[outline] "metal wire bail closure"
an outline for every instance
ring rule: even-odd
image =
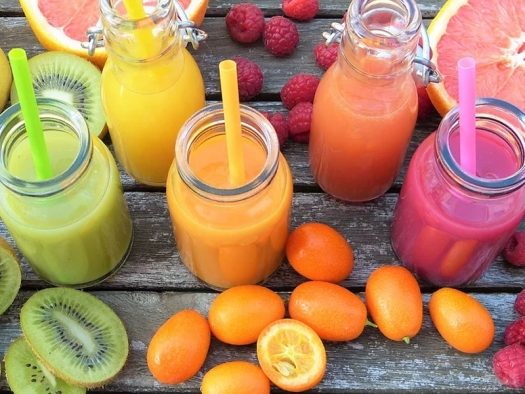
[[[183,8],[177,0],[173,0],[177,15],[177,27],[182,33],[182,39],[184,43],[191,43],[195,50],[199,48],[200,42],[207,39],[207,33],[199,28],[194,21],[189,20]],[[87,50],[89,56],[93,56],[95,52],[96,48],[104,47],[103,30],[100,19],[96,26],[88,28],[86,32],[87,42],[82,42],[81,47]]]
[[[417,54],[413,59],[414,67],[413,75],[416,81],[420,79],[423,86],[427,87],[429,83],[437,83],[441,82],[442,78],[436,66],[430,61],[430,44],[427,32],[425,26],[421,25],[420,33],[422,45],[418,45]],[[328,46],[334,43],[340,43],[342,34],[344,33],[345,27],[345,23],[333,22],[330,26],[330,31],[322,34],[325,41],[325,45]]]

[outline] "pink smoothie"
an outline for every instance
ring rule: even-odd
[[[400,260],[411,270],[421,277],[439,286],[452,286],[472,282],[481,276],[491,265],[519,224],[523,217],[525,192],[522,188],[512,193],[488,198],[479,196],[458,186],[453,187],[437,170],[433,146],[435,138],[434,132],[418,147],[411,161],[394,214],[392,226],[392,245]],[[501,179],[513,174],[519,169],[519,164],[509,146],[502,140],[489,132],[478,130],[476,151],[477,159],[476,176],[487,179]],[[455,159],[459,162],[459,134],[455,133],[450,140],[451,151]]]

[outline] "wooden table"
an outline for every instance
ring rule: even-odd
[[[141,186],[122,173],[122,180],[134,223],[135,239],[129,260],[115,277],[89,290],[112,307],[125,323],[130,338],[130,356],[126,366],[113,382],[95,391],[119,393],[198,393],[201,380],[205,372],[221,362],[240,359],[258,363],[254,346],[232,347],[213,340],[206,362],[198,374],[187,382],[174,386],[168,386],[157,383],[146,368],[146,350],[150,339],[158,327],[176,311],[191,307],[206,315],[210,304],[216,294],[197,281],[182,264],[173,241],[164,190]],[[326,343],[328,363],[325,378],[311,393],[460,392],[513,392],[500,384],[492,371],[492,357],[503,345],[503,333],[505,326],[518,316],[513,310],[514,299],[525,283],[525,269],[514,268],[499,258],[488,272],[475,283],[463,288],[482,302],[491,312],[496,324],[496,337],[489,349],[478,355],[462,354],[446,344],[431,323],[426,303],[434,288],[421,282],[425,303],[424,325],[420,333],[409,344],[389,341],[376,330],[368,327],[358,339],[343,343]],[[343,203],[323,193],[311,178],[307,163],[307,145],[288,142],[283,151],[292,169],[294,182],[292,229],[305,222],[318,221],[331,225],[344,235],[355,251],[355,268],[343,285],[361,296],[367,279],[373,270],[384,264],[399,264],[390,246],[390,228],[391,218],[408,161],[417,145],[439,124],[440,117],[435,113],[430,119],[417,124],[403,171],[389,192],[374,201],[360,204]],[[348,6],[349,0],[321,0],[321,8],[316,19],[306,23],[298,23],[300,42],[295,54],[286,58],[276,58],[267,52],[260,41],[251,45],[241,45],[232,41],[226,31],[224,17],[233,3],[211,0],[207,15],[202,27],[210,36],[194,55],[200,66],[205,79],[207,98],[210,102],[219,99],[218,63],[233,56],[243,56],[258,62],[264,71],[264,85],[262,93],[250,104],[260,110],[285,111],[279,99],[280,89],[291,76],[299,72],[309,72],[322,76],[322,71],[315,63],[312,50],[332,21],[339,21]],[[1,0],[0,5],[0,45],[6,52],[13,47],[24,47],[30,57],[43,51],[28,25],[17,0]],[[18,318],[21,306],[30,295],[48,285],[36,277],[24,260],[22,289],[11,308],[0,317],[0,358],[4,354],[9,344],[21,334]],[[293,288],[305,280],[285,262],[275,275],[266,283],[268,287],[287,297]],[[445,0],[421,0],[419,4],[427,26]],[[266,16],[281,15],[280,1],[260,0],[256,3],[262,8]],[[10,392],[3,375],[0,381],[0,393]],[[9,236],[5,228],[0,222],[0,235]],[[273,392],[282,392],[273,386]]]

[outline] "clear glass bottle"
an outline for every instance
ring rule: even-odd
[[[476,176],[462,169],[459,160],[459,109],[455,106],[442,120],[438,129],[424,140],[416,150],[411,160],[394,214],[392,226],[392,247],[404,265],[422,278],[438,286],[455,286],[470,283],[481,277],[494,261],[518,226],[525,215],[525,164],[525,113],[508,103],[495,99],[478,99],[476,105]]]
[[[188,120],[181,130],[176,145],[176,155],[167,181],[167,200],[176,242],[182,261],[193,274],[210,287],[220,290],[238,285],[261,283],[277,270],[284,258],[292,202],[293,184],[290,169],[279,149],[279,145],[275,131],[267,119],[257,111],[241,104],[242,143],[245,160],[245,183],[234,187],[230,182],[225,138],[224,115],[222,103],[205,107]]]
[[[54,175],[51,179],[38,181],[32,158],[23,117],[18,104],[6,109],[0,116],[0,215],[15,243],[34,271],[44,280],[54,285],[77,287],[85,287],[99,283],[116,272],[126,260],[131,248],[133,236],[132,222],[124,196],[117,167],[113,157],[103,142],[89,133],[86,122],[80,113],[69,105],[53,99],[38,98],[38,107]]]
[[[309,146],[309,166],[314,179],[325,192],[339,199],[349,201],[367,201],[382,195],[393,184],[399,173],[416,123],[418,100],[415,82],[412,77],[413,63],[417,50],[421,27],[421,15],[415,0],[354,0],[350,3],[344,26],[340,26],[341,38],[337,60],[323,75],[314,99]]]
[[[104,41],[108,57],[102,73],[102,101],[111,138],[117,159],[127,173],[141,183],[154,186],[164,186],[173,157],[176,138],[180,128],[189,117],[205,105],[205,90],[202,76],[195,60],[185,47],[185,28],[181,30],[178,13],[183,12],[180,7],[176,8],[176,0],[153,0],[144,2],[145,19],[130,19],[121,0],[100,0]]]

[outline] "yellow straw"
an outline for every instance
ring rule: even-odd
[[[220,74],[220,80],[224,113],[228,160],[230,175],[230,181],[235,186],[239,186],[245,183],[244,161],[242,146],[242,136],[238,88],[236,63],[232,60],[224,60],[219,64]]]
[[[138,54],[142,59],[153,57],[156,53],[156,46],[154,39],[153,31],[149,28],[139,28],[135,33],[136,38],[139,45],[139,49]],[[140,20],[147,18],[147,15],[142,4],[142,0],[123,0],[125,7],[130,19],[135,21]]]

